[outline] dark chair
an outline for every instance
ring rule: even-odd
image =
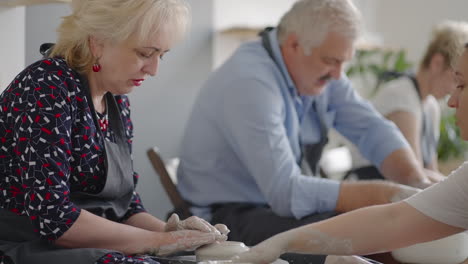
[[[171,202],[174,207],[174,212],[178,214],[181,219],[184,219],[192,215],[189,209],[190,207],[189,203],[184,200],[178,191],[176,187],[176,182],[177,182],[175,173],[176,169],[172,170],[172,176],[168,171],[167,167],[170,163],[174,164],[174,159],[167,160],[164,162],[161,156],[157,147],[153,147],[148,150],[147,154],[152,165],[156,172],[159,176],[161,183],[165,190]]]

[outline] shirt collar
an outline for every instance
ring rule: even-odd
[[[268,31],[270,43],[272,50],[273,56],[277,63],[276,63],[286,80],[285,80],[287,84],[289,92],[295,97],[300,97],[297,91],[297,89],[290,75],[284,62],[283,57],[281,52],[277,35],[277,28],[272,29],[269,33]]]

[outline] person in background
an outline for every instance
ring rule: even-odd
[[[195,102],[181,145],[180,165],[178,169],[178,189],[185,200],[191,204],[192,213],[211,221],[226,224],[231,231],[228,239],[253,245],[280,232],[324,219],[365,206],[387,203],[415,194],[416,189],[390,182],[378,181],[349,183],[309,176],[301,171],[301,164],[307,164],[313,175],[317,176],[317,165],[327,138],[328,129],[333,127],[357,145],[364,155],[380,168],[386,178],[401,183],[424,188],[440,179],[423,169],[405,139],[395,125],[384,118],[356,93],[342,71],[343,64],[353,56],[355,43],[360,31],[360,13],[350,0],[302,0],[296,2],[281,20],[277,28],[264,30],[260,39],[244,44],[218,69],[208,79]],[[322,256],[313,263],[322,263]]]
[[[384,84],[378,91],[372,102],[376,109],[388,119],[396,124],[409,143],[415,155],[424,167],[431,170],[438,171],[437,160],[437,146],[439,137],[440,113],[440,107],[438,101],[444,98],[454,90],[456,86],[454,64],[463,51],[464,43],[468,42],[468,22],[445,21],[434,27],[431,39],[416,74],[398,73],[389,72],[385,74],[397,78]],[[350,171],[347,178],[370,179],[384,179],[378,169],[360,155],[356,148],[351,147],[352,158],[356,168]]]
[[[386,205],[380,205],[364,208],[340,215],[321,222],[308,225],[279,234],[251,248],[248,253],[235,257],[236,261],[252,263],[268,263],[284,252],[293,252],[340,255],[365,254],[388,251],[418,243],[435,240],[461,232],[468,229],[468,161],[455,170],[445,180],[426,189],[403,201]],[[468,78],[468,42],[456,69],[457,87],[453,92],[448,102],[449,106],[456,109],[455,115],[461,136],[464,140],[468,140],[468,92],[467,88]]]
[[[227,228],[222,225],[215,227],[195,216],[182,221],[174,214],[166,223],[147,213],[134,187],[139,176],[133,171],[131,152],[133,131],[127,94],[143,84],[146,78],[155,76],[161,59],[184,34],[189,23],[189,8],[183,0],[73,0],[72,14],[64,18],[58,30],[59,37],[49,56],[34,63],[18,74],[0,96],[0,136],[2,144],[0,151],[0,250],[2,263],[28,264],[55,263],[79,264],[108,263],[157,263],[150,255],[165,255],[226,239]]]

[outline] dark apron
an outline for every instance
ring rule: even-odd
[[[105,139],[96,119],[94,107],[85,81],[83,85],[88,92],[87,97],[97,130],[104,142],[105,152],[106,183],[101,192],[96,194],[80,193],[72,193],[70,199],[78,207],[112,220],[120,219],[125,215],[131,202],[134,186],[132,162],[123,124],[121,120],[119,108],[112,94],[106,93],[107,112],[109,117],[109,126],[116,138],[116,144]],[[113,251],[103,249],[85,248],[70,249],[59,247],[40,239],[34,231],[34,227],[27,216],[20,216],[0,208],[0,250],[16,264],[65,264],[91,264],[95,262],[106,254]]]
[[[428,114],[424,110],[423,101],[417,80],[414,75],[406,75],[413,83],[413,85],[417,92],[420,99],[421,104],[422,122],[422,128],[420,141],[422,158],[424,167],[427,167],[433,161],[434,155],[436,155],[435,151],[438,143],[436,138],[434,134],[434,130],[432,120]]]
[[[319,120],[320,128],[320,133],[321,137],[319,142],[311,144],[304,144],[300,143],[302,153],[300,159],[299,166],[301,166],[301,161],[304,159],[307,163],[314,176],[319,175],[319,162],[321,158],[322,154],[324,148],[328,142],[328,128],[323,120],[322,115],[318,112],[317,107],[316,100],[312,104],[312,108],[317,115]],[[269,32],[274,29],[271,27],[267,27],[261,32],[259,34],[262,40],[262,44],[268,54],[275,63],[282,74],[283,73],[283,77],[286,81],[286,77],[281,68],[279,63],[274,56],[269,37]]]

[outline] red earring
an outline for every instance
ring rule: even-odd
[[[100,64],[96,62],[97,63],[93,64],[92,68],[93,72],[100,72],[101,68],[101,65]]]

